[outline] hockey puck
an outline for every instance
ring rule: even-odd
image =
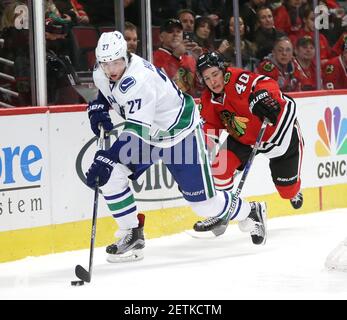
[[[80,280],[81,281],[71,281],[71,285],[74,286],[80,286],[84,285],[84,281]]]

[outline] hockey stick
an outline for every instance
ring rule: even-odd
[[[88,282],[88,284],[91,280],[93,264],[94,245],[95,241],[96,230],[97,214],[98,205],[99,187],[98,180],[97,178],[96,183],[94,195],[94,203],[93,212],[92,225],[91,238],[90,247],[89,268],[89,272],[80,265],[75,266],[75,272],[76,276],[84,282]],[[99,149],[103,149],[104,147],[104,128],[101,126],[99,126],[100,130],[100,137],[98,143]],[[77,281],[78,282],[74,281],[70,283],[73,285],[79,285],[84,284]]]
[[[218,236],[223,234],[229,224],[230,219],[234,213],[241,192],[246,179],[248,175],[249,171],[257,152],[259,148],[267,126],[269,122],[269,121],[266,117],[263,122],[257,137],[256,142],[250,155],[246,163],[239,183],[235,192],[236,193],[232,195],[232,201],[230,210],[228,212],[226,219],[226,224],[219,227],[212,231],[215,236]]]

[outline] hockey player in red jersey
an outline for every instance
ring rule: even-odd
[[[281,197],[289,200],[295,209],[301,208],[303,201],[303,197],[300,189],[301,185],[300,172],[303,150],[303,140],[296,116],[296,104],[292,99],[281,92],[276,81],[268,77],[237,68],[231,67],[226,68],[220,55],[214,52],[200,56],[197,63],[197,69],[206,86],[201,98],[201,115],[204,120],[204,130],[208,139],[209,150],[221,134],[221,130],[227,130],[229,134],[213,164],[215,184],[218,189],[230,190],[233,185],[233,177],[236,170],[242,170],[247,161],[260,129],[264,116],[271,122],[266,130],[258,153],[262,153],[270,159],[270,168],[273,181]],[[221,166],[227,169],[220,170]]]

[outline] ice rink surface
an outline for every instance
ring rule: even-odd
[[[0,264],[0,300],[7,299],[100,299],[133,300],[215,299],[222,300],[249,299],[347,299],[347,273],[325,270],[324,265],[325,260],[330,251],[347,236],[347,208],[317,213],[276,218],[268,220],[268,237],[266,245],[258,247],[252,244],[248,234],[241,233],[236,225],[231,225],[223,236],[213,239],[193,239],[186,233],[146,241],[145,258],[141,261],[119,264],[110,264],[106,262],[104,248],[96,248],[94,258],[94,271],[91,283],[80,287],[71,287],[70,281],[75,280],[74,269],[76,263],[88,268],[89,250],[85,250],[25,259],[13,262]]]

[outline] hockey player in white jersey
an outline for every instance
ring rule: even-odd
[[[134,54],[127,53],[127,45],[120,31],[101,34],[96,50],[97,64],[93,74],[95,84],[99,90],[97,99],[89,104],[88,112],[93,132],[99,136],[99,123],[109,132],[113,127],[108,110],[113,109],[123,117],[125,124],[122,132],[108,151],[100,150],[95,154],[94,161],[86,174],[88,186],[94,188],[97,180],[110,211],[117,222],[119,228],[117,236],[119,240],[107,247],[108,261],[115,262],[142,258],[141,250],[145,245],[143,230],[144,224],[144,215],[139,213],[129,183],[129,179],[137,179],[147,168],[160,159],[164,162],[177,183],[182,194],[196,214],[211,219],[211,230],[205,222],[206,230],[218,235],[224,232],[229,221],[225,219],[231,209],[232,194],[224,191],[216,191],[214,186],[200,122],[199,112],[191,96],[182,93],[166,75],[149,62]],[[235,210],[230,218],[245,223],[254,244],[264,244],[266,239],[266,206],[262,203],[252,203],[239,199]],[[221,222],[216,224],[215,219]]]

